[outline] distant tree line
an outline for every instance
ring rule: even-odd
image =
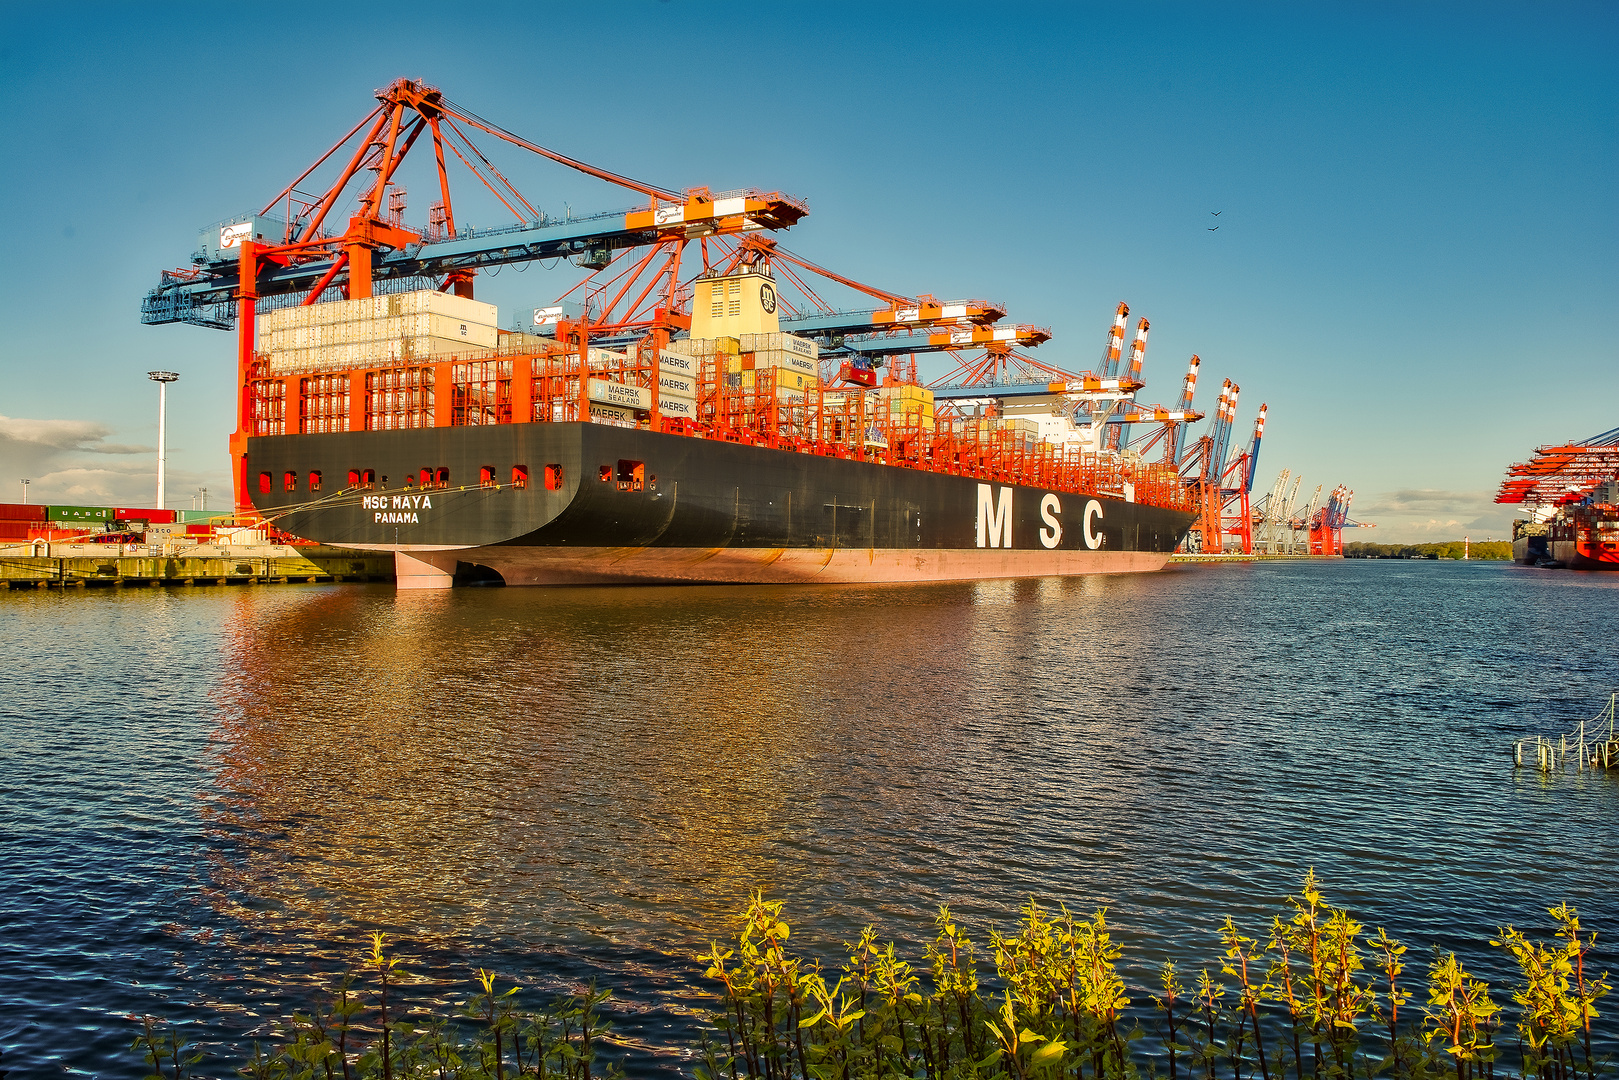
[[[1461,540],[1447,542],[1409,545],[1365,543],[1361,542],[1344,544],[1345,557],[1362,557],[1366,558],[1391,557],[1440,559],[1462,559],[1465,547]],[[1469,544],[1467,553],[1472,560],[1510,560],[1512,556],[1511,541],[1476,541]]]

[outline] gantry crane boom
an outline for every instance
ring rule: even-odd
[[[1143,317],[1138,324],[1125,377],[1131,381],[1139,382],[1144,360],[1149,328],[1149,321]],[[1128,446],[1129,424],[1125,422],[1114,428],[1109,434],[1107,445],[1108,449],[1118,451]]]
[[[542,219],[531,224],[464,231],[461,236],[436,242],[420,241],[380,253],[371,266],[373,281],[423,277],[442,278],[496,267],[562,257],[583,257],[656,243],[671,230],[630,225],[643,211],[629,210],[561,220]],[[228,257],[208,257],[193,270],[166,272],[160,285],[142,301],[142,323],[190,322],[228,330],[234,323],[226,319],[192,317],[200,309],[231,302],[240,287],[239,261],[232,251]],[[260,295],[282,295],[307,291],[330,276],[335,263],[340,265],[344,256],[328,254],[320,258],[261,268],[256,276]]]
[[[1247,468],[1248,473],[1246,487],[1251,492],[1257,470],[1257,462],[1268,410],[1268,404],[1262,403],[1256,419],[1254,431],[1247,454],[1248,461]]]
[[[377,93],[379,105],[300,177],[305,178],[371,124],[332,186],[312,202],[292,202],[298,181],[284,189],[260,216],[222,224],[215,243],[193,257],[193,266],[162,274],[159,285],[142,302],[143,323],[189,322],[228,330],[235,324],[234,300],[305,292],[307,304],[340,280],[351,298],[371,295],[373,281],[419,277],[443,278],[443,286],[470,296],[472,276],[480,269],[566,256],[581,256],[594,265],[605,265],[614,251],[652,244],[789,227],[808,213],[806,205],[788,195],[751,190],[712,194],[704,187],[678,193],[591,166],[521,138],[444,99],[437,89],[403,78]],[[580,218],[554,218],[537,211],[472,144],[462,125],[480,130],[576,170],[648,197],[647,206]],[[430,133],[438,167],[442,237],[404,228],[393,206],[383,207],[398,167],[423,133]],[[517,219],[513,226],[477,231],[456,231],[444,150],[458,157]],[[345,194],[355,187],[361,205],[340,234],[325,224]],[[285,200],[286,220],[266,216]],[[375,172],[374,182],[356,184],[361,172]]]
[[[843,339],[841,346],[852,353],[872,357],[986,347],[998,343],[1016,347],[1030,347],[1039,345],[1052,337],[1049,328],[1019,324],[1005,327],[976,327],[924,334],[874,335]],[[789,320],[783,319],[782,327],[789,326]]]
[[[1127,303],[1121,301],[1117,306],[1114,320],[1110,329],[1099,372],[1105,378],[1117,376],[1121,357],[1125,331],[1129,310]]]

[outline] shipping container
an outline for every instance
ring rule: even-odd
[[[589,414],[592,422],[613,424],[620,426],[634,426],[634,410],[592,401],[589,406]]]
[[[788,369],[777,369],[775,373],[777,387],[800,391],[812,391],[818,386],[818,376]]]
[[[590,366],[594,370],[605,370],[618,369],[632,365],[628,352],[610,350],[598,348],[591,348],[588,352]]]
[[[657,383],[660,400],[666,397],[678,397],[695,398],[697,390],[696,379],[668,372],[660,372]]]
[[[658,364],[660,371],[695,379],[699,371],[699,361],[694,357],[664,349],[659,355]]]
[[[660,397],[659,408],[662,414],[669,417],[690,418],[697,416],[698,408],[695,399],[679,397]]]
[[[637,410],[648,410],[651,406],[651,393],[649,389],[600,379],[590,379],[588,382],[587,395],[590,401]]]
[[[742,351],[761,352],[784,352],[814,361],[819,358],[819,346],[812,340],[785,333],[760,333],[762,334],[743,335],[740,340]]]
[[[42,521],[47,520],[47,506],[43,504],[18,504],[0,503],[0,520],[17,521]]]
[[[114,509],[110,507],[88,506],[70,506],[50,505],[47,509],[47,520],[78,523],[105,522],[114,520]]]
[[[804,356],[779,350],[764,350],[753,353],[753,366],[761,368],[781,368],[798,371],[810,375],[818,375],[818,366],[816,361]]]
[[[274,309],[260,318],[260,331],[269,331],[298,326],[325,326],[353,322],[368,322],[402,316],[437,315],[480,326],[494,328],[498,325],[498,309],[495,305],[432,290],[422,290],[408,293],[390,294],[344,301],[336,301]]]
[[[114,508],[114,520],[143,520],[154,523],[171,523],[175,521],[177,512],[172,510],[168,510],[132,508]]]
[[[493,349],[501,339],[497,328],[478,325],[435,314],[416,314],[369,321],[260,331],[257,350],[274,354],[310,348],[328,348],[424,337],[456,342],[463,349]]]

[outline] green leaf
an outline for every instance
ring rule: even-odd
[[[1031,1058],[1031,1063],[1041,1064],[1060,1057],[1067,1049],[1066,1043],[1059,1041],[1052,1041],[1035,1051]]]

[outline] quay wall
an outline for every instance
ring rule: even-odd
[[[268,546],[243,549],[229,553],[152,555],[87,554],[33,555],[0,552],[0,589],[140,585],[182,585],[354,581],[393,581],[394,560],[391,552],[357,551],[326,546],[304,547]]]

